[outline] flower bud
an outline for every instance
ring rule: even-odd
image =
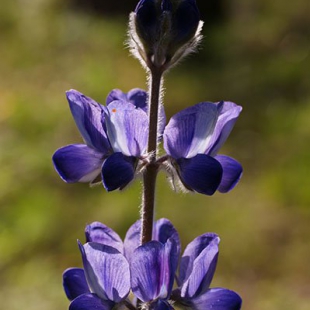
[[[199,20],[200,16],[195,0],[140,0],[135,10],[130,17],[130,26],[129,33],[131,41],[130,43],[134,55],[141,60],[143,64],[150,68],[157,67],[166,70],[187,54],[193,51],[201,39],[200,32],[203,23]]]

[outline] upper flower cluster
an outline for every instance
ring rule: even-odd
[[[63,282],[66,294],[71,302],[69,310],[109,310],[115,307],[131,309],[138,307],[134,299],[130,300],[128,296],[131,291],[143,304],[147,305],[147,309],[166,310],[172,310],[175,305],[196,310],[237,310],[241,308],[241,299],[235,292],[222,288],[209,288],[217,265],[219,237],[213,233],[206,233],[194,239],[186,248],[180,262],[177,286],[173,289],[174,281],[179,260],[180,244],[178,233],[170,222],[166,219],[160,219],[154,224],[153,240],[139,247],[140,232],[140,220],[131,226],[126,235],[124,243],[114,231],[99,222],[95,222],[86,227],[86,244],[79,245],[82,256],[84,269],[78,268],[71,268],[64,271]]]
[[[96,182],[101,174],[104,187],[109,191],[125,187],[148,162],[148,155],[146,151],[148,135],[147,93],[140,89],[133,89],[127,95],[119,90],[113,90],[108,96],[104,107],[90,98],[74,90],[68,91],[67,96],[71,111],[80,132],[86,144],[75,144],[66,146],[56,151],[53,157],[54,167],[65,182]],[[242,172],[242,166],[234,159],[224,155],[218,155],[218,151],[226,140],[243,108],[231,102],[222,102],[217,103],[203,102],[183,110],[172,117],[165,127],[165,113],[162,105],[160,105],[158,128],[158,140],[163,139],[163,145],[167,155],[158,160],[158,166],[166,164],[173,180],[179,180],[182,185],[189,190],[211,195],[217,190],[221,192],[226,192],[232,189],[240,179]]]
[[[79,130],[86,144],[75,144],[66,146],[57,150],[53,156],[53,162],[56,170],[64,181],[69,183],[78,182],[95,182],[99,180],[98,177],[101,176],[105,188],[109,191],[124,187],[134,178],[135,172],[141,161],[146,154],[148,124],[146,92],[139,89],[133,89],[127,95],[118,90],[112,91],[108,96],[106,102],[106,107],[101,105],[90,98],[85,96],[76,90],[71,90],[67,92],[67,97],[72,114]],[[158,128],[162,130],[162,125]],[[164,115],[160,116],[164,119]]]

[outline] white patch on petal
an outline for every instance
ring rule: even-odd
[[[219,113],[216,105],[210,103],[207,105],[201,105],[201,111],[196,112],[196,118],[194,136],[192,141],[191,146],[185,158],[191,158],[199,154],[204,154],[206,150],[210,145],[211,138],[218,119]]]

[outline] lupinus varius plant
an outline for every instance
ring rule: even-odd
[[[216,268],[218,253],[219,237],[214,233],[207,233],[196,238],[187,246],[180,261],[180,243],[178,233],[168,219],[154,220],[154,207],[156,178],[159,169],[165,169],[170,176],[175,189],[179,186],[190,191],[211,195],[217,190],[224,193],[230,191],[238,182],[242,173],[242,166],[233,158],[218,154],[220,147],[224,143],[241,111],[241,107],[231,102],[202,102],[186,109],[173,116],[167,124],[161,96],[162,92],[163,75],[182,58],[193,51],[201,39],[200,31],[202,26],[195,0],[141,0],[130,17],[129,28],[129,45],[134,56],[139,59],[148,74],[149,90],[133,89],[126,94],[116,88],[107,96],[106,105],[102,105],[74,90],[68,91],[67,96],[72,114],[85,143],[66,146],[56,151],[53,157],[54,167],[65,182],[102,182],[107,191],[122,189],[140,175],[143,181],[141,218],[130,227],[123,242],[118,234],[103,224],[96,222],[86,226],[86,244],[79,243],[84,268],[71,268],[64,271],[63,280],[65,292],[71,302],[69,310],[149,309],[164,310],[177,308],[203,310],[233,310],[241,308],[241,298],[233,291],[222,288],[209,288]],[[162,141],[166,155],[159,157],[158,146]]]

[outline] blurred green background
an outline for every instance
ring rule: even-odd
[[[221,238],[219,263],[212,285],[230,288],[238,292],[244,299],[243,309],[307,310],[310,304],[310,65],[310,6],[308,0],[297,0],[290,2],[262,0],[201,1],[197,1],[206,24],[203,30],[204,39],[198,54],[194,54],[169,73],[166,78],[165,104],[168,117],[185,107],[203,101],[230,100],[242,105],[244,109],[229,139],[221,151],[239,160],[244,166],[244,176],[234,191],[209,197],[197,194],[172,193],[162,172],[159,177],[157,195],[157,217],[168,217],[180,232],[183,247],[196,236],[208,231],[217,232]],[[62,272],[69,266],[82,266],[76,239],[84,240],[84,228],[86,224],[96,220],[102,221],[124,237],[127,228],[138,218],[141,188],[138,181],[122,192],[106,193],[101,186],[91,188],[85,184],[64,184],[52,167],[51,157],[56,149],[67,144],[81,142],[81,138],[70,113],[64,92],[72,87],[103,103],[110,89],[119,88],[126,92],[133,87],[146,88],[145,75],[138,62],[130,57],[125,45],[128,12],[134,9],[136,1],[120,1],[2,0],[0,7],[0,285],[1,310],[44,310],[67,309],[69,303],[62,290]]]

